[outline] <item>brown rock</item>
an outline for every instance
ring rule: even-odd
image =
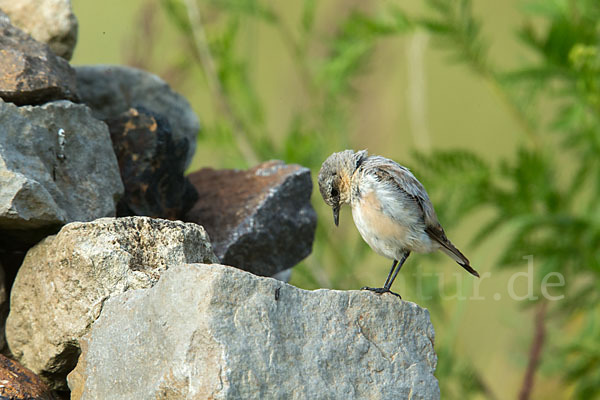
[[[21,105],[32,105],[41,104],[49,101],[63,99],[76,101],[78,99],[75,73],[66,60],[55,55],[47,45],[38,42],[30,36],[11,24],[9,18],[0,10],[0,97],[6,101]]]
[[[13,24],[32,36],[37,41],[48,44],[52,51],[57,55],[69,60],[71,59],[77,39],[78,25],[76,17],[73,13],[70,0],[0,0],[0,7],[10,18]]]
[[[316,226],[316,214],[310,203],[312,184],[309,169],[296,165],[287,165],[280,161],[269,161],[246,171],[203,169],[189,175],[190,180],[198,192],[199,199],[190,212],[186,214],[185,220],[197,223],[205,227],[210,237],[215,253],[222,263],[240,268],[258,275],[271,276],[280,271],[290,268],[310,254]]]
[[[17,362],[0,354],[0,399],[29,400],[54,400],[55,398],[52,394],[49,389],[40,378],[31,371]]]
[[[185,170],[186,156],[189,147],[188,140],[174,137],[167,119],[142,107],[132,108],[116,117],[105,120],[110,132],[113,145],[118,161],[121,175],[125,188],[125,194],[117,206],[117,216],[149,216],[158,218],[181,219],[198,198],[196,191],[184,174]]]

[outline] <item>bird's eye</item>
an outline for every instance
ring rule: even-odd
[[[332,188],[331,191],[331,196],[333,197],[337,197],[339,193],[337,189],[336,188]]]

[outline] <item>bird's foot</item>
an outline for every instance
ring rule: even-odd
[[[393,293],[390,289],[383,287],[384,288],[379,288],[365,287],[367,286],[363,287],[362,286],[361,290],[368,290],[380,295],[385,293],[389,293],[396,296],[401,299],[403,298],[398,294],[394,292]]]

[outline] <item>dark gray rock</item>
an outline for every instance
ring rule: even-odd
[[[155,75],[145,71],[129,67],[109,65],[99,65],[95,66],[76,66],[78,91],[83,102],[92,108],[94,115],[99,119],[104,120],[115,117],[133,107],[141,106],[166,118],[171,126],[175,141],[187,140],[189,146],[185,159],[185,166],[188,166],[195,151],[196,139],[200,129],[199,121],[186,99],[172,90],[167,83]]]
[[[0,98],[18,105],[34,105],[60,99],[77,100],[77,93],[75,73],[66,60],[54,54],[47,45],[36,41],[30,36],[12,25],[7,15],[0,11]]]
[[[259,277],[230,267],[197,264],[170,267],[152,289],[127,292],[110,298],[88,334],[81,340],[82,352],[76,368],[68,377],[72,399],[345,399],[440,399],[438,381],[434,376],[437,360],[433,345],[434,333],[427,310],[391,295],[378,295],[364,291],[302,290],[272,279]]]
[[[211,239],[215,253],[222,264],[234,266],[259,275],[270,276],[293,266],[311,253],[316,226],[316,214],[310,202],[312,183],[309,169],[296,165],[287,165],[280,161],[269,161],[248,170],[216,170],[208,168],[197,171],[188,176],[198,192],[199,199],[190,212],[186,216],[184,220],[197,223],[205,227]]]
[[[104,302],[110,297],[128,290],[148,288],[155,284],[166,269],[173,265],[194,262],[216,262],[215,257],[204,229],[195,224],[139,217],[122,218],[103,218],[87,223],[76,222],[64,226],[58,234],[45,239],[29,251],[18,273],[12,289],[10,313],[6,323],[6,338],[10,349],[15,358],[39,375],[54,389],[66,389],[66,376],[75,366],[80,351],[78,341],[89,329],[102,310]]]
[[[107,127],[104,123],[93,118],[90,111],[86,106],[64,101],[48,103],[42,106],[30,106],[18,107],[0,100],[0,174],[2,181],[0,188],[0,247],[6,249],[25,249],[49,234],[56,232],[63,224],[74,221],[87,221],[106,216],[115,216],[117,201],[124,191]]]
[[[67,60],[71,59],[77,41],[78,25],[77,20],[72,10],[70,0],[0,0],[0,7],[10,18],[13,24],[33,37],[37,41],[47,44],[55,54]]]
[[[184,139],[176,140],[173,136],[169,122],[161,116],[142,107],[132,108],[116,117],[106,120],[110,133],[125,189],[125,194],[117,206],[117,216],[147,216],[170,219],[182,219],[198,198],[197,192],[185,176],[185,160],[190,142]]]

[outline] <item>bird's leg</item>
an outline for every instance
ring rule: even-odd
[[[407,258],[410,254],[410,250],[403,253],[403,254],[400,260],[394,260],[392,267],[384,284],[383,288],[378,288],[364,287],[360,289],[372,291],[378,294],[389,293],[397,296],[400,298],[402,297],[398,294],[393,292],[390,289],[400,270]]]
[[[389,272],[385,282],[384,285],[384,287],[387,287],[388,283],[389,282],[393,272],[395,268],[398,263],[398,260],[393,260],[392,266]]]
[[[396,278],[401,268],[406,260],[410,254],[410,251],[405,251],[402,256],[401,260],[398,261],[398,264],[395,272],[392,278],[388,283],[387,279],[384,285],[384,289],[390,290],[391,286]]]

